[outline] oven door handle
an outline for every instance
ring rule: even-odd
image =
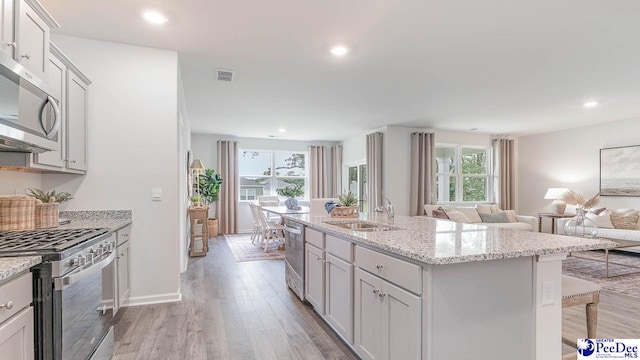
[[[55,290],[62,290],[67,287],[71,285],[96,272],[101,270],[112,263],[116,256],[116,252],[111,252],[110,255],[99,262],[83,270],[64,277],[55,279]]]
[[[293,234],[300,235],[302,234],[302,230],[297,228],[292,227],[285,225],[284,226],[285,231],[286,231]]]

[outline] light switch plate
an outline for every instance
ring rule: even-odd
[[[152,188],[152,201],[161,201],[162,199],[162,189],[160,188]]]

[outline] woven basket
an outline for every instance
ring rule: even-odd
[[[0,231],[21,230],[31,230],[35,228],[35,198],[24,196],[2,196],[0,199]]]
[[[330,213],[331,217],[342,218],[357,218],[359,215],[359,207],[357,206],[334,206]]]
[[[35,205],[35,228],[48,228],[55,227],[59,226],[59,203],[42,203]]]

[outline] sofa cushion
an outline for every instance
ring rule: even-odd
[[[504,212],[509,220],[509,222],[517,222],[517,216],[515,212],[515,210],[501,210],[501,212]]]
[[[479,214],[483,213],[486,214],[491,214],[498,213],[500,210],[498,205],[493,204],[489,205],[483,204],[476,204],[476,209]]]
[[[592,212],[586,213],[586,217],[593,221],[598,227],[599,228],[606,228],[613,229],[614,227],[611,220],[611,212],[607,210],[605,210],[597,214],[596,214]]]
[[[612,213],[611,216],[611,221],[615,229],[637,230],[639,218],[638,214],[629,212],[623,215]]]
[[[481,218],[483,223],[511,223],[505,212],[500,212],[493,214],[479,213],[480,218]]]
[[[440,207],[438,210],[444,211],[449,219],[454,221],[457,222],[467,223],[471,223],[471,220],[463,213],[452,207]]]
[[[435,218],[445,219],[449,219],[445,211],[441,210],[433,210],[432,213],[432,217]]]
[[[493,227],[509,229],[515,230],[532,231],[533,229],[532,225],[528,223],[519,222],[515,222],[513,223],[483,223],[482,225]]]
[[[482,221],[475,207],[454,207],[456,210],[464,214],[469,220],[468,222],[475,223],[481,223]]]
[[[638,246],[640,246],[640,231],[636,230],[614,229],[608,229],[604,228],[598,230],[597,237],[626,240],[634,241],[638,241]]]

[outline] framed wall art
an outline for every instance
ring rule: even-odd
[[[632,146],[600,149],[600,194],[603,196],[640,196],[640,145]]]

